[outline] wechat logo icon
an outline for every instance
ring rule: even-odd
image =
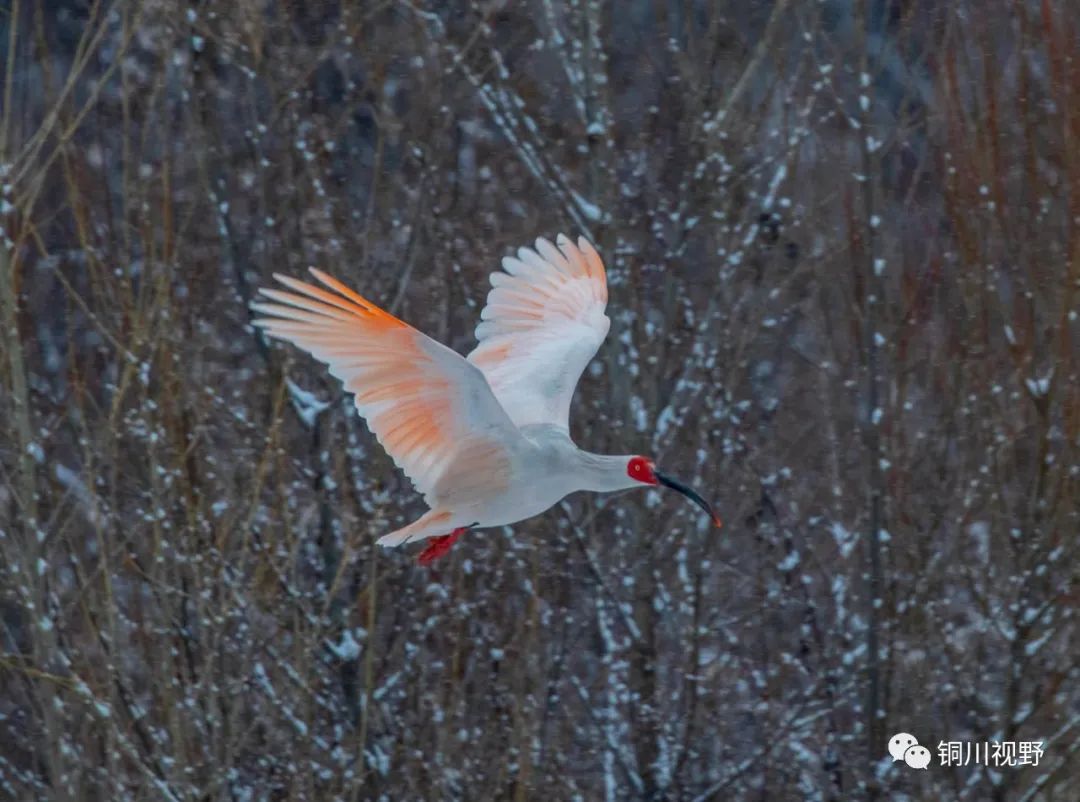
[[[926,769],[931,761],[931,755],[929,750],[918,743],[917,738],[909,733],[898,733],[889,740],[888,749],[894,763],[901,760],[914,769]]]

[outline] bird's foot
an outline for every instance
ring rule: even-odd
[[[423,565],[428,565],[437,559],[445,555],[462,534],[468,531],[469,527],[460,527],[447,535],[441,536],[437,536],[430,538],[427,546],[420,554],[418,558],[419,563]]]

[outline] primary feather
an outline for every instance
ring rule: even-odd
[[[444,505],[472,491],[479,475],[494,481],[507,474],[512,449],[522,437],[491,391],[481,372],[457,353],[436,342],[322,272],[312,268],[312,275],[334,293],[280,274],[274,277],[293,292],[263,288],[262,294],[276,303],[253,303],[252,308],[266,316],[253,322],[269,335],[296,344],[327,365],[353,395],[357,409],[386,451],[431,506]]]
[[[604,265],[592,245],[580,237],[577,244],[560,234],[557,247],[545,239],[537,239],[535,250],[522,247],[516,257],[507,257],[502,260],[503,271],[491,274],[491,288],[475,334],[480,343],[467,358],[482,370],[497,399],[518,427],[534,424],[553,424],[567,431],[570,403],[579,378],[603,341],[611,325],[605,311],[608,295]]]

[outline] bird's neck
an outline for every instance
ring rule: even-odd
[[[596,492],[612,492],[638,486],[642,486],[640,482],[630,478],[627,471],[630,455],[601,455],[583,451],[578,451],[579,468],[584,484],[581,489]]]

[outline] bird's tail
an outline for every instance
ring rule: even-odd
[[[448,510],[432,509],[420,518],[404,527],[380,537],[377,542],[380,546],[391,547],[432,537],[449,534],[461,524],[456,522],[453,513]]]

